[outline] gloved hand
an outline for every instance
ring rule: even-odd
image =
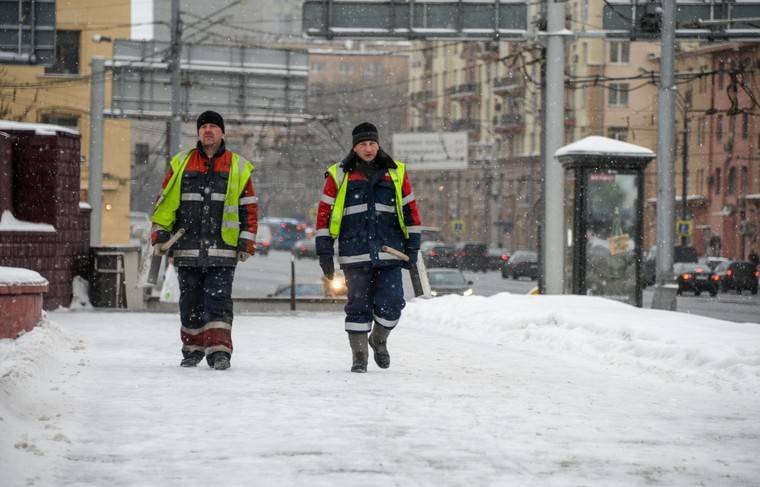
[[[244,262],[249,258],[250,258],[252,254],[246,252],[240,251],[237,254],[238,261],[240,262]]]
[[[328,280],[332,280],[334,276],[334,264],[332,255],[319,255],[319,264],[322,270],[324,275]]]
[[[417,262],[419,252],[417,249],[411,250],[413,249],[405,249],[405,253],[409,258],[409,260],[403,263],[403,267],[407,269],[411,269],[415,267]]]
[[[161,246],[165,243],[171,239],[171,233],[165,230],[157,225],[154,225],[151,236],[153,245],[153,255],[160,256],[165,255],[166,251],[161,250]]]

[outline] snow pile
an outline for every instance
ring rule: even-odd
[[[0,472],[10,472],[14,466],[23,465],[30,482],[41,481],[40,485],[51,485],[45,472],[51,467],[50,462],[61,455],[70,439],[62,428],[62,412],[70,409],[70,403],[67,399],[69,386],[52,381],[51,377],[59,377],[67,368],[65,355],[82,349],[81,342],[66,335],[60,326],[44,318],[32,331],[14,339],[0,339]]]
[[[55,232],[55,228],[51,224],[29,222],[16,219],[14,215],[9,210],[5,210],[0,217],[0,231],[17,232]]]
[[[89,299],[89,282],[82,277],[78,275],[72,279],[72,298],[69,309],[92,309],[93,307]]]
[[[413,326],[425,327],[466,340],[501,344],[553,354],[561,353],[568,359],[576,358],[609,367],[633,367],[660,379],[704,385],[720,390],[725,388],[748,391],[760,391],[760,328],[755,324],[740,324],[680,313],[638,308],[602,298],[579,296],[525,296],[504,294],[488,297],[473,296],[465,297],[452,295],[430,300],[415,300],[407,306],[402,321]]]

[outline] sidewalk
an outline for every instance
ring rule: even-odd
[[[756,454],[760,449],[760,363],[758,327],[690,317],[632,308],[598,299],[570,298],[551,301],[540,297],[452,298],[410,303],[389,343],[393,367],[382,371],[371,363],[367,374],[349,374],[350,354],[340,312],[237,316],[233,329],[235,350],[230,371],[214,371],[203,365],[191,370],[179,368],[179,329],[176,314],[53,312],[48,323],[13,344],[0,343],[0,469],[10,485],[76,486],[273,485],[345,486],[356,485],[606,485],[751,485],[760,475]],[[688,325],[694,333],[682,343],[677,337]],[[669,319],[673,330],[662,330]],[[649,323],[636,325],[645,316]]]

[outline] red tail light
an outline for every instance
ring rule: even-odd
[[[732,277],[733,273],[733,271],[729,269],[726,273],[728,277]]]
[[[501,258],[502,261],[506,261],[505,262],[509,260],[509,256],[507,255],[502,255]]]
[[[686,280],[690,280],[692,277],[692,275],[687,273],[685,273],[681,275],[682,279]]]
[[[709,278],[714,281],[718,281],[720,280],[720,276],[718,275],[713,275]]]
[[[756,277],[760,278],[760,271],[756,271],[755,274]]]
[[[436,251],[435,250],[431,250],[428,255],[431,257],[436,257],[438,255]]]

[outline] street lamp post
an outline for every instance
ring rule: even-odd
[[[688,185],[688,167],[689,135],[689,126],[688,113],[689,109],[688,98],[684,104],[683,115],[683,129],[682,152],[682,196],[681,219],[686,221],[688,212],[688,201],[687,197]],[[681,245],[686,247],[687,243],[688,237],[684,235],[681,238]]]

